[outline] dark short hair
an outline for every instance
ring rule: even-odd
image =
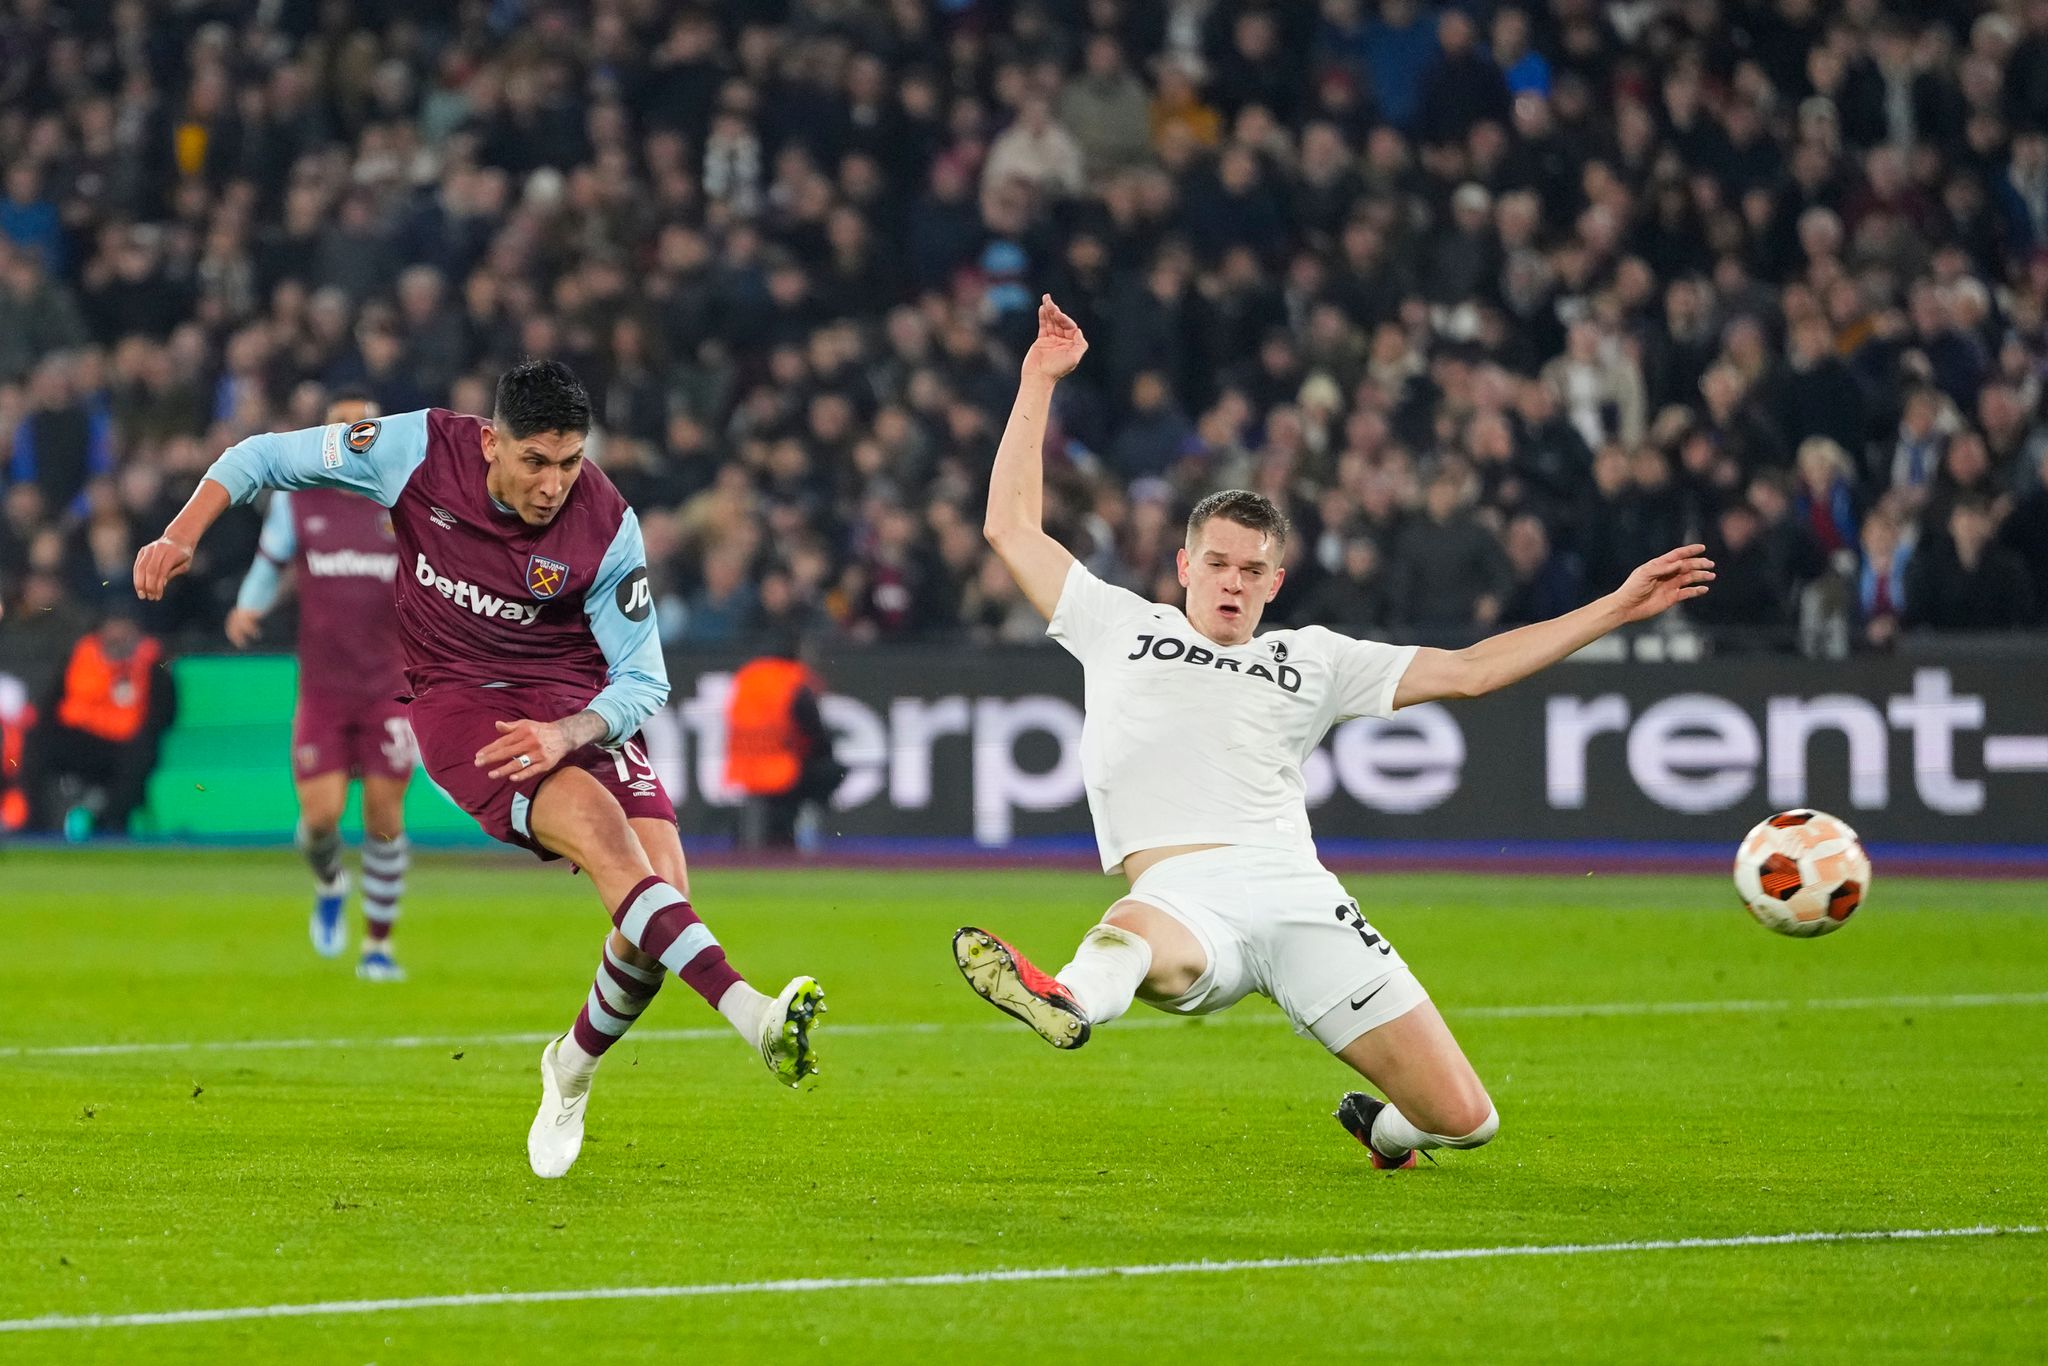
[[[377,417],[382,415],[380,406],[373,395],[367,388],[360,386],[346,386],[336,390],[327,397],[325,408],[330,411],[338,406],[346,404],[362,404],[366,409],[369,417]]]
[[[1200,528],[1212,518],[1221,518],[1262,534],[1279,546],[1286,544],[1291,529],[1287,518],[1271,500],[1256,492],[1242,489],[1231,489],[1212,493],[1196,504],[1188,519],[1186,537],[1188,543],[1192,544]]]
[[[587,390],[567,366],[555,360],[527,360],[504,372],[497,384],[493,418],[514,441],[545,432],[586,433],[591,425],[591,404]]]

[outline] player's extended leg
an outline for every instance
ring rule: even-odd
[[[389,938],[399,913],[411,852],[404,831],[403,806],[409,779],[367,774],[361,780],[365,833],[362,854],[362,895],[365,931],[363,948],[356,972],[363,980],[387,982],[404,980],[404,970],[397,965]]]
[[[1500,1122],[1493,1102],[1432,1001],[1424,1000],[1412,1009],[1350,1041],[1336,1055],[1376,1085],[1387,1098],[1384,1102],[1358,1091],[1345,1096],[1336,1118],[1371,1150],[1376,1167],[1413,1166],[1416,1152],[1439,1148],[1474,1148],[1494,1138]]]
[[[611,908],[615,927],[593,988],[570,1034],[550,1044],[542,1056],[543,1101],[529,1136],[529,1156],[535,1173],[548,1178],[566,1173],[580,1149],[589,1084],[601,1056],[645,1009],[665,969],[680,977],[755,1045],[774,1076],[792,1086],[817,1069],[809,1032],[823,1004],[823,993],[811,977],[797,977],[772,1001],[751,987],[729,964],[721,946],[694,911],[682,888],[687,873],[674,825],[658,820],[629,821],[616,800],[587,770],[568,768],[553,773],[532,800],[528,821],[538,842],[578,864]]]
[[[643,952],[615,928],[606,938],[592,990],[569,1033],[553,1049],[557,1073],[577,1092],[585,1091],[600,1059],[634,1024],[658,992],[665,974],[661,960]],[[655,875],[688,897],[687,869],[673,823],[636,818],[629,823]]]
[[[1007,943],[986,931],[969,927],[955,932],[955,962],[978,995],[1027,1024],[1055,1047],[1073,1049],[1088,1041],[1092,1028],[1121,1016],[1138,995],[1153,1001],[1171,1001],[1187,994],[1208,967],[1207,955],[1200,941],[1176,919],[1144,901],[1118,901],[1084,937],[1071,962],[1050,977]]]
[[[296,779],[300,818],[296,833],[296,844],[316,878],[316,897],[309,921],[309,935],[317,952],[325,957],[339,956],[346,946],[346,929],[342,915],[349,883],[341,862],[341,844],[338,826],[347,795],[348,774],[337,770]]]

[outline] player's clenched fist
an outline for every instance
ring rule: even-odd
[[[163,537],[142,548],[136,559],[134,571],[135,590],[140,598],[153,601],[161,599],[169,581],[188,570],[192,560],[192,549]]]
[[[261,636],[261,615],[254,610],[237,607],[229,612],[225,622],[225,632],[229,640],[238,648],[247,648]]]

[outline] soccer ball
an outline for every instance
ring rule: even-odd
[[[1870,862],[1854,830],[1837,818],[1808,808],[1777,813],[1754,827],[1742,841],[1734,866],[1735,888],[1753,917],[1768,929],[1795,937],[1813,937],[1831,933],[1842,925],[1867,897],[1871,880]]]

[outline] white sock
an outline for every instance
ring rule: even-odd
[[[1085,935],[1072,961],[1054,976],[1073,993],[1091,1025],[1106,1023],[1123,1014],[1129,1008],[1153,961],[1150,945],[1141,935],[1114,925],[1098,924]]]
[[[716,1007],[742,1037],[751,1044],[758,1042],[763,1019],[773,1000],[742,980],[733,984],[721,997]]]
[[[601,1058],[586,1051],[579,1045],[572,1032],[563,1036],[557,1043],[554,1067],[558,1086],[565,1097],[572,1098],[582,1094],[588,1090]]]
[[[1371,1132],[1372,1146],[1385,1157],[1397,1157],[1407,1151],[1437,1146],[1429,1135],[1415,1127],[1393,1104],[1389,1103],[1380,1110],[1374,1121]]]
[[[1372,1146],[1386,1157],[1398,1157],[1406,1150],[1427,1150],[1441,1148],[1471,1148],[1483,1145],[1497,1133],[1499,1125],[1497,1109],[1490,1107],[1488,1117],[1470,1134],[1459,1136],[1445,1136],[1422,1131],[1413,1124],[1390,1102],[1377,1115],[1371,1132]]]

